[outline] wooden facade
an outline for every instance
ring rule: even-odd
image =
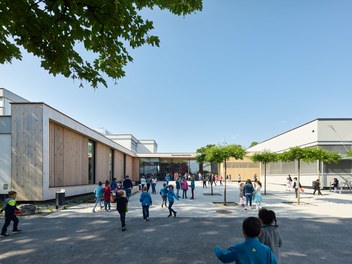
[[[244,181],[248,179],[254,180],[254,177],[255,173],[258,177],[258,181],[259,180],[260,174],[260,163],[255,163],[250,159],[246,157],[242,160],[237,160],[233,158],[230,158],[227,162],[227,175],[231,175],[231,180],[233,181],[237,181],[239,175],[241,175],[241,180]],[[224,164],[222,164],[221,169],[221,174],[224,175],[224,167],[223,169]]]
[[[135,154],[97,132],[85,126],[42,103],[15,103],[12,107],[12,129],[11,133],[12,145],[11,158],[12,162],[11,171],[12,176],[11,181],[13,190],[17,191],[19,201],[37,201],[54,199],[56,192],[64,188],[67,196],[82,194],[93,191],[98,181],[104,182],[113,176],[121,181],[125,175],[129,175],[132,180],[139,177],[138,171],[133,168],[139,159]],[[89,182],[88,170],[89,166],[88,141],[93,141],[95,145],[94,164],[95,182]],[[110,174],[113,168],[113,175]]]
[[[43,168],[43,108],[41,105],[29,106],[24,105],[20,108],[12,107],[12,177],[11,181],[13,190],[16,190],[18,200],[42,200],[43,196],[42,186],[43,180],[42,172]]]
[[[88,151],[88,138],[58,124],[50,122],[49,127],[49,156],[50,154],[49,163],[49,187],[61,187],[88,184],[88,159],[87,155]]]

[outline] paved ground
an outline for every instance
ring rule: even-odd
[[[174,205],[178,213],[178,218],[167,218],[167,209],[160,207],[161,201],[159,195],[153,195],[154,202],[151,210],[151,222],[143,222],[137,194],[131,197],[127,219],[127,232],[121,232],[117,211],[106,212],[98,210],[96,214],[91,212],[92,204],[82,204],[47,216],[21,217],[20,226],[24,232],[0,240],[0,264],[11,263],[108,263],[116,262],[133,263],[220,263],[213,254],[213,248],[217,245],[226,247],[243,240],[241,233],[241,223],[246,216],[257,216],[257,209],[246,211],[238,206],[229,206],[215,205],[211,202],[223,202],[223,196],[217,195],[211,196],[202,194],[211,190],[196,186],[196,200],[182,199]],[[286,192],[284,186],[270,185],[268,189],[268,195],[264,196],[264,206],[276,212],[284,242],[281,263],[352,263],[352,244],[352,193],[335,194],[323,190],[323,196],[312,196],[309,189],[302,196],[302,203],[298,206],[294,201],[294,192]],[[229,202],[238,201],[238,184],[228,184],[227,198]],[[223,187],[214,187],[214,193],[223,194]]]

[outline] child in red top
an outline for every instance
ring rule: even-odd
[[[111,207],[109,206],[111,206],[110,202],[111,192],[110,182],[108,181],[106,181],[105,184],[103,191],[104,195],[104,204],[105,210],[106,210],[110,211]]]

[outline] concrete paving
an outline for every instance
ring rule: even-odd
[[[217,244],[225,248],[243,240],[241,226],[243,219],[249,216],[257,216],[257,209],[245,210],[237,205],[224,206],[223,186],[214,186],[214,193],[222,195],[203,195],[210,193],[210,188],[204,190],[197,181],[195,200],[183,199],[175,202],[174,208],[178,213],[176,218],[167,218],[168,210],[161,207],[160,195],[152,195],[153,205],[150,210],[150,222],[143,222],[138,193],[130,198],[126,222],[127,232],[121,232],[119,219],[117,211],[107,212],[103,210],[92,213],[92,204],[82,204],[45,216],[20,217],[20,225],[23,233],[0,239],[0,264],[11,263],[110,263],[114,262],[133,263],[219,263],[212,250]],[[287,192],[284,185],[268,185],[267,195],[263,196],[263,206],[276,212],[284,244],[281,250],[281,263],[352,263],[352,251],[350,246],[352,242],[352,193],[346,192],[341,194],[323,191],[323,196],[313,196],[308,188],[302,195],[301,204],[297,205],[293,192]],[[238,183],[229,183],[227,187],[227,202],[238,202]],[[162,186],[159,182],[157,190]]]

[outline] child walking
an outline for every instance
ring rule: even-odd
[[[279,263],[280,261],[280,251],[279,249],[282,245],[282,241],[280,233],[278,229],[278,227],[275,213],[271,210],[268,210],[264,208],[262,208],[261,210],[260,208],[258,215],[263,224],[261,231],[261,236],[259,236],[259,241],[264,244],[270,247],[275,255]]]
[[[16,205],[16,200],[17,192],[13,191],[9,191],[8,195],[10,197],[5,200],[4,207],[0,210],[1,214],[4,210],[5,212],[5,222],[2,229],[0,237],[6,237],[10,235],[8,234],[7,233],[7,229],[11,222],[11,221],[15,222],[13,224],[13,232],[16,233],[23,231],[19,229],[18,228],[19,220],[14,212],[19,211],[19,210]]]
[[[256,209],[261,209],[261,205],[262,199],[261,191],[262,185],[260,181],[257,181],[255,191],[254,200],[256,204]]]
[[[95,204],[92,211],[95,212],[95,209],[98,203],[99,203],[100,207],[101,210],[103,208],[101,203],[101,199],[103,192],[102,182],[100,180],[97,187],[96,187],[94,191],[96,200]]]
[[[110,201],[111,197],[111,191],[110,182],[107,180],[105,183],[104,190],[103,188],[104,198],[104,207],[106,211],[110,211],[111,209],[111,205]]]
[[[244,183],[240,183],[239,188],[240,205],[240,206],[245,207],[244,192]]]
[[[247,217],[243,222],[242,227],[242,231],[245,238],[244,242],[236,244],[227,249],[223,249],[219,246],[215,247],[214,252],[218,259],[224,263],[234,262],[239,263],[245,263],[268,264],[278,264],[277,260],[271,249],[267,246],[263,244],[258,241],[258,236],[260,235],[262,224],[259,218],[253,217]]]
[[[125,223],[125,219],[127,210],[128,200],[125,196],[125,192],[122,190],[121,190],[117,192],[116,205],[116,209],[119,213],[120,215],[121,227],[123,232],[126,231]]]
[[[140,196],[140,201],[142,205],[143,217],[144,221],[149,221],[149,206],[152,205],[152,200],[151,196],[148,191],[147,186],[144,186],[143,189],[143,191]]]
[[[160,194],[162,198],[162,202],[161,206],[162,208],[165,204],[165,207],[167,207],[167,194],[168,190],[167,189],[166,183],[163,183],[163,188],[161,188],[160,193]]]
[[[174,199],[175,197],[178,201],[179,199],[176,194],[175,194],[173,185],[169,185],[168,188],[167,196],[169,204],[168,209],[169,209],[169,213],[168,217],[170,217],[172,214],[173,212],[174,216],[175,218],[177,213],[177,212],[172,209],[172,207],[174,203]]]

